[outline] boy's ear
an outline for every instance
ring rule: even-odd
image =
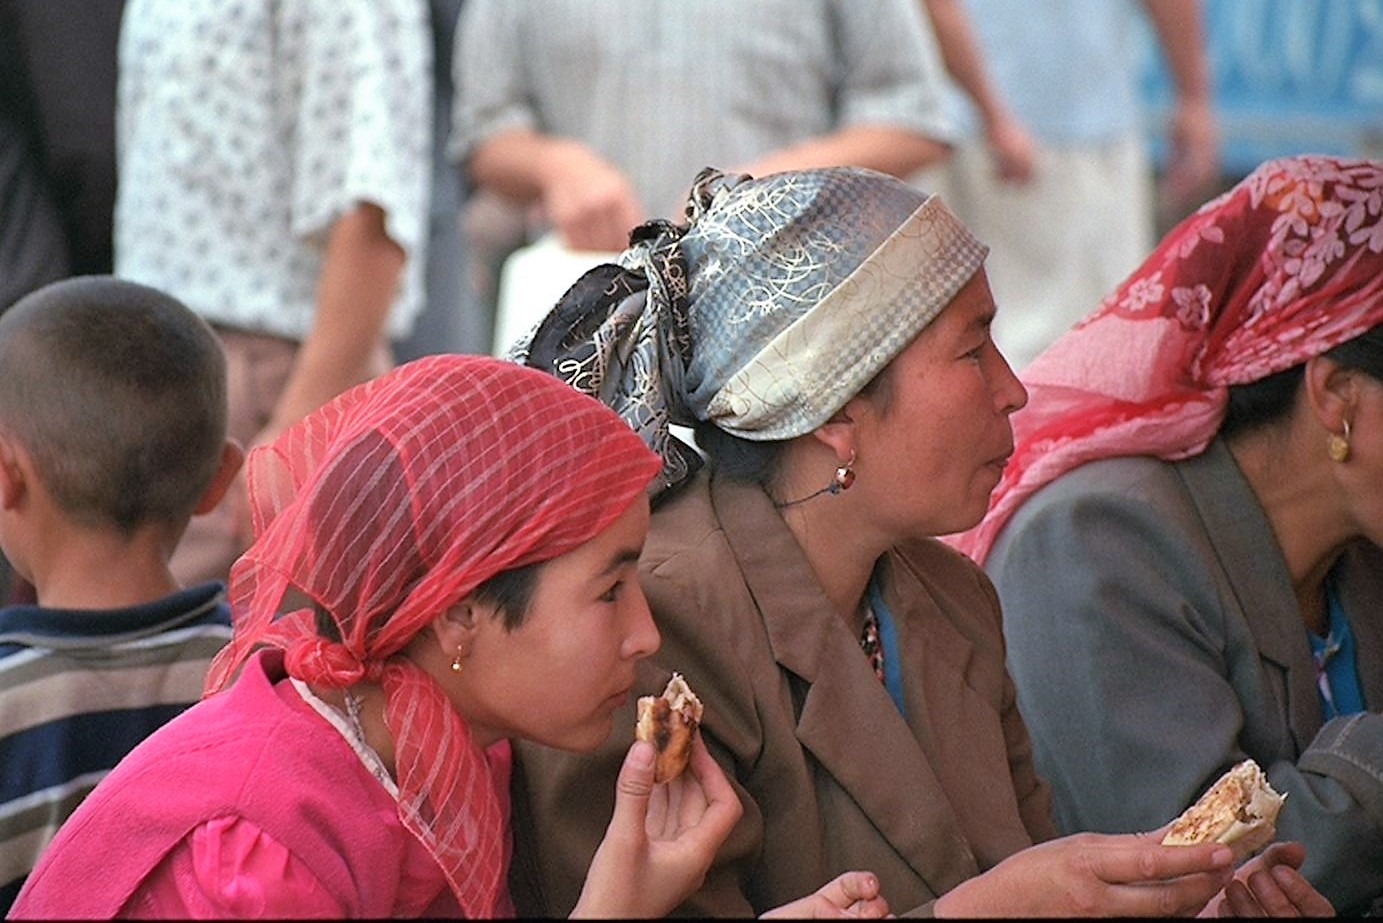
[[[27,459],[21,447],[8,436],[0,435],[0,508],[11,510],[17,506],[28,490]]]
[[[204,514],[214,509],[222,499],[240,471],[245,455],[244,450],[235,439],[227,439],[223,447],[219,463],[211,481],[199,500],[194,510],[194,515]]]

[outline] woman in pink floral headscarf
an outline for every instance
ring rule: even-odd
[[[1061,827],[1110,831],[1146,829],[1183,806],[1230,764],[1252,756],[1287,797],[1277,832],[1307,845],[1306,875],[1341,909],[1366,907],[1383,894],[1383,634],[1383,229],[1383,162],[1304,156],[1269,162],[1175,228],[1146,262],[1090,316],[1034,362],[1023,377],[1031,402],[1013,418],[1017,446],[983,524],[954,542],[986,566],[1003,599],[1010,662],[1043,774],[1053,785]]]

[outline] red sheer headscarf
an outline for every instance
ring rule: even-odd
[[[641,495],[662,463],[614,412],[547,374],[490,358],[452,355],[420,359],[338,397],[249,456],[247,474],[256,540],[231,571],[230,591],[235,637],[211,665],[207,692],[222,689],[255,648],[265,644],[284,648],[287,673],[308,683],[345,688],[363,679],[381,683],[386,698],[385,720],[394,741],[401,822],[433,853],[467,917],[492,916],[502,889],[503,822],[488,764],[439,684],[399,653],[412,638],[481,583],[500,572],[563,555],[603,531]],[[335,625],[340,641],[321,636],[312,609],[281,612],[289,588],[311,599]]]
[[[1269,161],[1172,230],[1147,260],[1090,315],[1036,358],[1021,377],[1031,396],[1027,406],[1013,416],[1016,448],[981,525],[950,540],[982,564],[1004,524],[1032,493],[1064,473],[1092,460],[1143,454],[1171,460],[1197,455],[1211,442],[1223,421],[1229,386],[1254,382],[1318,356],[1383,322],[1383,161],[1304,156]]]

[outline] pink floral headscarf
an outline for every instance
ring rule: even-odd
[[[1030,395],[1028,406],[1013,416],[1016,450],[991,500],[989,513],[977,527],[949,541],[982,564],[1007,520],[1032,493],[1064,473],[1093,460],[1146,454],[1171,461],[1197,455],[1212,441],[1224,417],[1229,386],[1257,381],[1328,351],[1383,322],[1383,161],[1301,156],[1270,161],[1174,228],[1146,261],[1091,314],[1034,360],[1021,377]]]
[[[383,685],[386,721],[394,743],[400,819],[438,861],[466,917],[493,917],[503,896],[503,817],[488,763],[438,683],[400,653],[418,633],[481,583],[500,572],[557,557],[598,535],[642,495],[662,463],[611,410],[545,373],[486,357],[453,355],[422,358],[341,395],[250,455],[247,476],[256,540],[232,569],[229,594],[235,623],[233,641],[215,658],[206,681],[209,693],[224,687],[257,646],[284,648],[286,672],[306,682],[336,688],[367,680]],[[289,588],[308,596],[334,623],[339,642],[320,635],[311,609],[283,605]]]

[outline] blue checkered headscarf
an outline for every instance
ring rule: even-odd
[[[600,265],[578,280],[534,331],[515,345],[510,357],[550,372],[614,408],[664,460],[664,487],[681,482],[700,466],[699,455],[668,430],[706,420],[732,435],[755,441],[788,439],[813,431],[847,403],[931,321],[980,267],[987,251],[939,201],[888,175],[857,168],[825,168],[776,174],[759,179],[704,170],[693,185],[683,226],[657,220],[638,227],[617,263]]]

